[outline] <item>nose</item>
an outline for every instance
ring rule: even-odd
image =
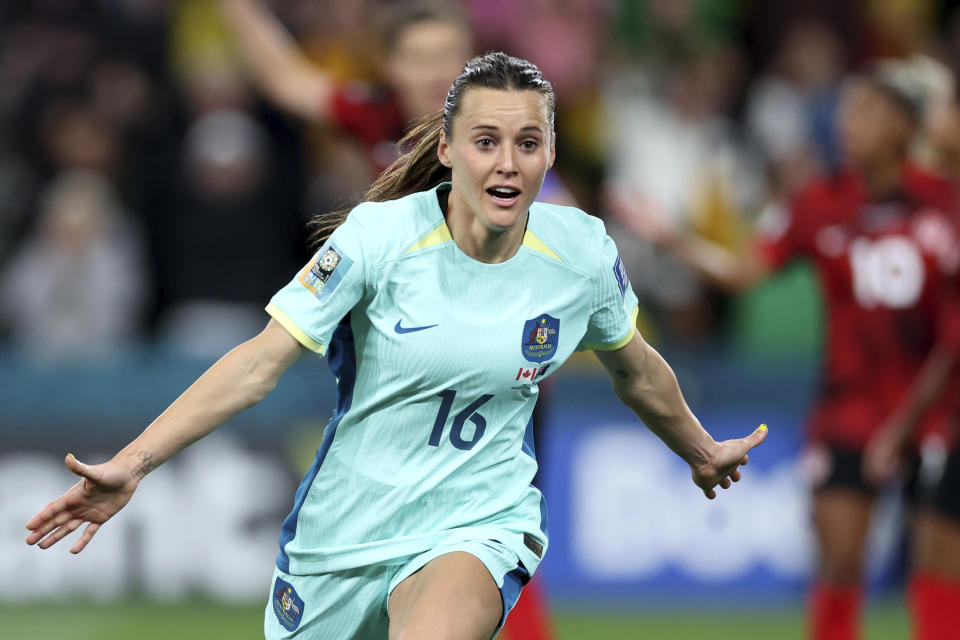
[[[511,145],[503,145],[500,149],[497,160],[498,160],[496,169],[498,174],[510,177],[517,174],[516,164],[514,154],[516,149]]]

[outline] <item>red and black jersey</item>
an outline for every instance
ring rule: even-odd
[[[331,99],[331,110],[333,122],[342,130],[352,136],[365,151],[376,176],[380,173],[399,157],[398,142],[404,135],[406,126],[395,94],[387,88],[377,87],[357,82],[336,87]]]
[[[815,439],[842,447],[861,448],[901,402],[934,344],[939,340],[960,346],[960,303],[956,283],[960,262],[960,244],[954,212],[956,192],[950,183],[909,166],[904,166],[900,192],[884,200],[871,201],[860,179],[849,173],[814,182],[795,197],[788,210],[761,225],[761,245],[769,267],[778,269],[797,257],[812,261],[824,300],[826,328],[822,386],[813,414],[812,434]],[[944,405],[929,411],[918,434],[941,428],[944,417]]]

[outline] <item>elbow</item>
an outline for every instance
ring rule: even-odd
[[[648,413],[649,401],[652,389],[641,380],[637,379],[629,382],[614,382],[613,387],[614,393],[623,404],[638,414]]]
[[[255,405],[263,400],[273,391],[277,384],[277,379],[262,379],[253,382],[247,395],[248,401],[248,407]]]
[[[244,373],[239,383],[238,396],[243,409],[256,405],[267,397],[277,385],[282,370],[255,359],[245,362]]]

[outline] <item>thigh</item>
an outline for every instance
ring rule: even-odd
[[[391,640],[407,638],[442,639],[489,639],[503,626],[507,614],[516,603],[523,585],[529,580],[529,576],[515,552],[496,540],[469,540],[443,545],[414,559],[398,572],[392,581],[389,605]]]
[[[487,640],[494,635],[503,611],[499,588],[484,564],[477,557],[465,552],[452,552],[432,560],[421,569],[401,582],[389,597],[390,640],[423,639],[442,639]]]
[[[313,575],[291,575],[275,569],[265,613],[264,632],[266,640],[305,638],[313,640],[381,640],[387,636],[388,622],[385,605],[389,580],[397,567],[372,566]]]
[[[845,488],[831,488],[815,492],[814,497],[814,519],[818,537],[825,553],[832,555],[838,554],[847,555],[862,548],[868,535],[873,502],[872,496]]]
[[[955,519],[924,508],[917,511],[914,516],[913,537],[913,570],[944,576],[954,581],[960,581],[960,520]]]
[[[921,488],[918,493],[913,521],[913,550],[914,566],[916,570],[942,575],[951,579],[960,581],[960,449],[956,449],[941,460],[931,462],[924,458],[920,468],[926,467],[928,477],[922,478]]]
[[[825,452],[830,457],[821,482],[815,484],[813,500],[815,529],[819,550],[819,576],[826,582],[837,585],[855,584],[861,580],[863,554],[869,530],[870,520],[876,490],[866,482],[862,474],[862,453],[855,451],[834,450]]]

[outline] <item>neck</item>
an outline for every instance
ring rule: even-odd
[[[485,263],[499,263],[507,261],[516,254],[523,242],[528,214],[524,215],[512,226],[504,230],[491,229],[487,227],[475,216],[470,214],[464,202],[459,202],[452,191],[449,197],[446,221],[452,237],[461,251],[473,259]]]
[[[900,160],[880,162],[861,168],[861,175],[868,194],[874,198],[884,197],[899,190],[901,186],[901,175],[902,165]]]

